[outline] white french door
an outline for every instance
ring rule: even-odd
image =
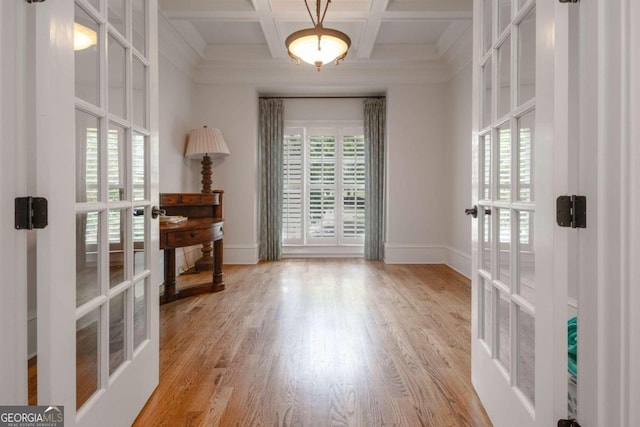
[[[3,279],[0,285],[0,321],[2,325],[0,329],[0,404],[27,404],[27,282],[26,278],[27,232],[14,229],[13,205],[16,197],[26,196],[26,184],[25,163],[26,149],[24,127],[24,103],[20,96],[20,90],[23,86],[24,60],[25,8],[26,4],[21,0],[0,1],[0,207],[0,239],[2,243],[0,251],[0,273]]]
[[[473,198],[478,207],[478,217],[473,226],[472,297],[472,381],[489,416],[495,426],[555,426],[562,393],[554,381],[554,370],[563,360],[566,373],[566,346],[563,359],[558,344],[566,334],[566,323],[557,322],[556,310],[566,309],[566,291],[563,303],[556,288],[567,284],[554,284],[554,221],[555,215],[554,180],[554,100],[554,34],[556,22],[555,2],[538,0],[476,0],[474,4],[473,95]],[[566,409],[566,387],[563,401]]]
[[[157,0],[76,0],[67,2],[51,1],[34,5],[36,37],[34,59],[35,69],[47,72],[35,75],[37,184],[38,194],[49,199],[49,226],[38,233],[38,404],[64,405],[66,425],[89,426],[122,426],[131,424],[157,384],[159,371],[158,322],[158,285],[161,281],[157,259],[158,222],[152,219],[152,206],[158,202]]]

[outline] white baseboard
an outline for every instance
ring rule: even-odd
[[[253,245],[228,245],[224,244],[224,264],[256,264],[258,261],[258,253],[259,247],[257,244]],[[193,246],[176,249],[176,272],[178,275],[181,271],[185,271],[188,267],[192,267],[197,260],[201,257],[201,245]]]
[[[285,258],[362,258],[364,255],[364,250],[363,246],[283,246],[282,251],[282,257]]]
[[[470,279],[471,277],[471,256],[470,254],[451,247],[446,247],[447,256],[446,257],[446,264],[451,268],[466,277]]]
[[[388,264],[446,264],[446,247],[439,245],[402,244],[385,244],[385,252],[384,261]]]
[[[224,244],[224,264],[249,265],[257,264],[259,260],[259,244],[247,245],[230,245]]]

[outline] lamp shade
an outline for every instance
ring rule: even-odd
[[[220,130],[216,128],[209,128],[205,126],[205,127],[197,129],[191,131],[187,144],[185,152],[185,157],[194,158],[202,158],[205,154],[212,158],[218,158],[228,156],[230,153],[222,134]]]

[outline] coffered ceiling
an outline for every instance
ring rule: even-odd
[[[383,67],[412,66],[452,67],[456,61],[456,45],[463,39],[470,39],[473,0],[332,0],[325,19],[325,26],[343,31],[351,37],[352,45],[347,57],[340,67],[358,67],[377,64]],[[161,11],[190,48],[198,55],[200,66],[225,64],[252,64],[259,67],[290,62],[284,42],[289,33],[312,26],[303,0],[159,0]],[[308,0],[313,11],[316,0]]]

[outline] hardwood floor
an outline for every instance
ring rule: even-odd
[[[286,260],[250,266],[225,266],[226,291],[203,295],[163,305],[160,312],[161,333],[160,384],[137,419],[136,426],[412,426],[491,426],[470,382],[470,287],[467,279],[444,266],[436,265],[401,266],[360,260]],[[202,280],[195,276],[184,276],[195,282]]]

